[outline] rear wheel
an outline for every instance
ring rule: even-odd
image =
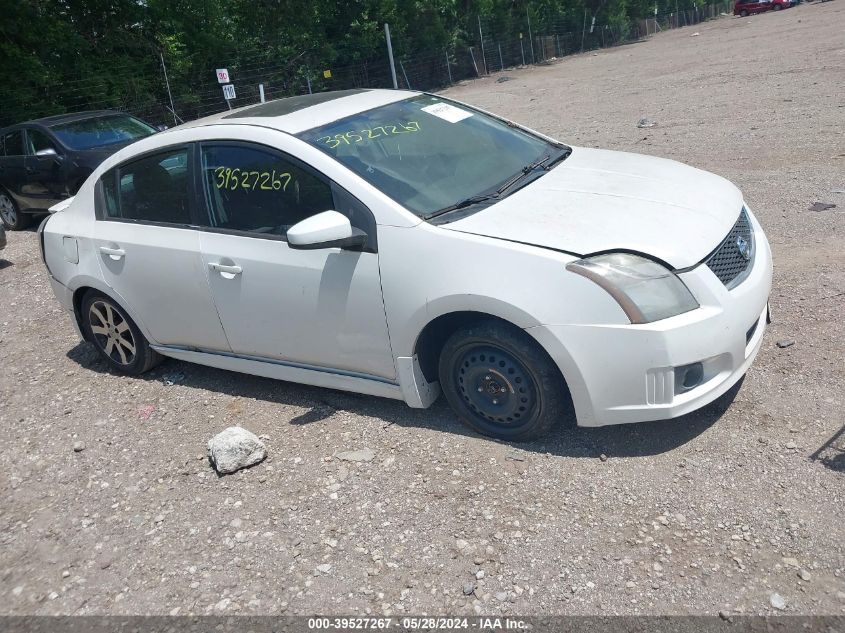
[[[20,212],[19,208],[11,196],[4,191],[0,191],[0,219],[7,230],[19,231],[24,229],[30,224],[31,216]]]
[[[740,12],[740,16],[743,17],[748,17],[749,14],[747,10],[743,10]]]
[[[88,339],[93,342],[104,359],[115,369],[126,374],[137,375],[144,373],[162,361],[162,356],[150,347],[146,339],[136,325],[120,306],[106,295],[90,290],[83,300],[82,307],[83,323]]]
[[[440,358],[439,375],[441,387],[450,405],[463,422],[481,434],[509,441],[527,441],[544,435],[557,423],[572,416],[567,389],[560,372],[546,352],[528,335],[517,328],[492,320],[468,326],[457,331],[446,341]]]

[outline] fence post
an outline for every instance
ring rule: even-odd
[[[522,65],[525,66],[525,60],[524,47],[522,35],[520,32],[520,45],[521,49]]]
[[[398,89],[398,85],[394,61],[389,26],[386,22],[384,26],[391,73],[393,85],[393,89]]]
[[[308,94],[312,94],[312,87],[310,79],[310,70],[307,66],[306,69],[306,78],[308,90]]]
[[[402,63],[400,59],[400,67],[402,71],[406,84],[408,90],[412,90],[410,83],[409,83],[407,75],[405,71],[403,63]]]
[[[264,85],[265,84],[261,83],[259,85],[259,89],[260,103],[265,103],[265,98]]]
[[[167,90],[171,108],[170,108],[174,118],[174,125],[178,125],[178,118],[175,109],[171,91],[169,81],[163,56],[163,52],[160,52],[160,58],[161,62]]]
[[[477,64],[474,56],[473,47],[469,47],[469,52],[471,56],[472,60],[473,66],[475,70],[477,77],[481,77],[480,76]]]
[[[446,66],[449,79],[450,86],[453,82],[449,59],[448,50],[445,51],[446,62]]]
[[[559,34],[555,34],[556,40],[556,45],[557,57],[562,57],[560,46]]]
[[[584,15],[582,26],[582,32],[581,49],[581,53],[583,53],[584,49],[584,40],[586,28],[586,23],[587,11],[585,8]]]
[[[484,46],[482,28],[481,24],[480,15],[477,15],[480,40],[480,45],[481,49],[483,66],[485,74],[489,74],[489,69],[487,64]]]
[[[531,31],[530,16],[528,7],[526,7],[526,12],[528,27],[529,38],[529,42],[531,50],[532,64],[536,64],[536,60],[534,52],[532,30]]]
[[[499,42],[498,46],[498,50],[500,61],[500,70],[503,71],[504,69],[502,52],[501,48],[501,44]]]

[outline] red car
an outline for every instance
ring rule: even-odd
[[[734,7],[733,14],[745,17],[751,14],[764,12],[770,10],[780,10],[792,6],[791,0],[737,0]]]

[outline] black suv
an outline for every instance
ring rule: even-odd
[[[135,117],[115,111],[91,111],[53,116],[0,129],[0,215],[3,225],[11,230],[21,230],[29,224],[33,214],[44,213],[54,204],[75,194],[84,181],[105,158],[134,141],[154,133],[158,130]]]

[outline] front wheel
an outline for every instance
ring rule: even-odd
[[[19,208],[11,196],[4,191],[0,191],[0,219],[7,230],[17,231],[23,230],[30,224],[31,216],[20,212]]]
[[[743,17],[748,17],[749,14],[747,10],[743,10],[740,12],[740,16]]]
[[[464,327],[454,333],[445,344],[440,357],[439,376],[441,387],[451,407],[463,422],[481,434],[508,441],[525,441],[537,438],[549,432],[554,425],[571,416],[570,399],[563,379],[557,367],[548,355],[529,335],[515,327],[491,320]]]
[[[83,323],[88,340],[92,341],[103,358],[115,369],[123,373],[134,375],[142,374],[161,362],[162,358],[150,345],[137,326],[119,305],[106,295],[90,290],[84,298],[82,304]]]

